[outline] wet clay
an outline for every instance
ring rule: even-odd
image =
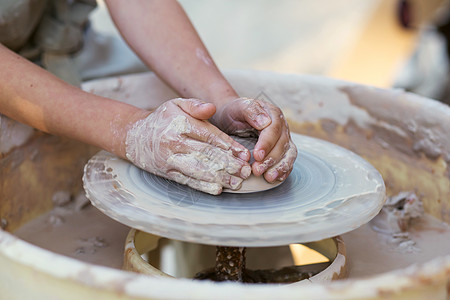
[[[137,121],[127,133],[126,142],[126,156],[135,165],[149,172],[210,194],[216,195],[221,193],[223,187],[234,189],[239,188],[243,180],[251,174],[251,167],[245,162],[235,157],[232,153],[241,153],[248,157],[248,150],[244,148],[239,148],[217,135],[211,135],[205,143],[205,138],[213,128],[210,123],[192,118],[181,109],[181,105],[201,105],[200,100],[190,99],[173,99],[162,105],[144,119]]]
[[[272,183],[267,182],[264,178],[263,176],[256,176],[252,174],[247,179],[243,180],[241,187],[237,190],[225,189],[223,189],[223,192],[228,193],[249,193],[265,191],[272,189],[278,186],[284,182],[282,181],[276,181]]]
[[[251,193],[255,192],[266,191],[276,187],[283,183],[285,181],[277,181],[270,183],[265,180],[263,175],[259,176],[256,176],[252,173],[247,179],[243,180],[240,188],[236,190],[225,188],[224,187],[223,192],[230,193]],[[251,137],[242,137],[233,135],[232,138],[239,143],[245,147],[250,151],[251,155],[249,162],[251,164],[253,164],[255,160],[253,156],[253,151],[257,141],[257,138]]]

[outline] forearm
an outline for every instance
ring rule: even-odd
[[[254,175],[264,174],[267,181],[283,180],[289,175],[297,154],[296,149],[290,138],[288,125],[280,109],[271,103],[261,100],[240,98],[218,69],[200,39],[181,6],[174,0],[135,0],[131,1],[113,0],[105,0],[115,23],[130,46],[152,70],[182,96],[188,98],[198,98],[215,104],[216,112],[210,120],[221,130],[227,134],[244,135],[257,133],[259,137],[254,149],[253,154],[256,161],[252,166]]]
[[[238,97],[234,90],[218,69],[180,5],[174,0],[159,1],[155,0],[135,0],[130,2],[118,0],[107,0],[108,7],[115,23],[130,46],[153,71],[182,96],[188,98],[197,98],[214,103],[218,106],[225,102]]]
[[[2,68],[0,75],[0,113],[45,132],[75,139],[101,148],[114,153],[125,158],[124,140],[126,134],[124,130],[137,120],[144,118],[146,112],[132,106],[85,92],[62,81],[46,71],[0,45],[0,64]]]

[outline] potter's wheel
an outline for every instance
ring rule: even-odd
[[[84,186],[88,197],[95,206],[110,217],[131,227],[157,235],[173,239],[204,244],[231,246],[272,246],[313,241],[335,236],[352,230],[367,222],[379,212],[385,200],[385,187],[380,174],[367,162],[352,152],[330,143],[313,138],[292,133],[292,139],[300,151],[291,174],[284,183],[268,191],[244,194],[226,193],[216,196],[203,193],[146,172],[111,154],[103,151],[94,156],[85,167]]]

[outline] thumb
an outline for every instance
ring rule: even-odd
[[[216,108],[214,104],[205,102],[198,99],[187,99],[177,98],[179,99],[174,99],[174,103],[182,109],[186,113],[197,119],[203,120],[207,120],[211,118],[216,112]]]

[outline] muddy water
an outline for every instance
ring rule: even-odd
[[[128,232],[129,228],[109,218],[90,205],[80,211],[58,208],[31,221],[17,230],[15,234],[22,239],[45,249],[83,261],[115,268],[121,268],[125,238]],[[450,226],[427,216],[419,221],[415,221],[410,228],[410,239],[415,243],[414,247],[403,248],[397,244],[393,243],[385,236],[373,230],[369,225],[365,225],[343,236],[347,249],[347,255],[349,262],[349,276],[354,278],[364,276],[377,274],[409,266],[414,263],[428,262],[435,257],[450,254]]]
[[[342,236],[344,240],[347,250],[347,256],[349,264],[349,276],[354,278],[382,273],[393,270],[407,267],[415,263],[423,263],[431,260],[436,257],[450,255],[450,226],[426,214],[425,217],[414,221],[408,231],[409,236],[409,240],[402,244],[393,241],[391,237],[379,233],[373,230],[371,226],[367,224],[353,231]]]
[[[129,228],[111,219],[89,204],[88,206],[81,210],[74,210],[69,208],[57,207],[50,212],[39,217],[29,222],[14,232],[15,235],[24,240],[45,249],[86,262],[116,268],[122,268],[124,243],[129,230]]]

